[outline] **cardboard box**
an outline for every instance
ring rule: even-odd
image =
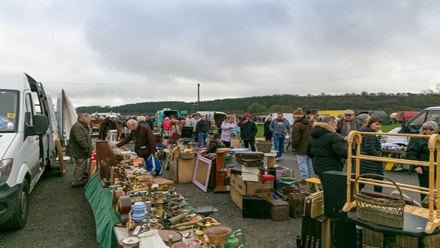
[[[246,194],[253,195],[270,195],[273,193],[274,189],[274,185],[273,181],[266,181],[264,182],[260,180],[261,181],[256,182],[248,181],[244,181],[242,176],[240,175],[235,174],[231,174],[230,180],[230,184],[231,188],[235,188],[241,195],[248,195]]]
[[[193,177],[195,168],[196,158],[189,159],[185,159],[177,158],[175,159],[170,161],[169,175],[169,179],[172,180],[177,183],[188,183],[192,182]]]
[[[268,202],[268,207],[269,215],[272,220],[279,221],[288,220],[289,218],[289,205],[286,201],[280,200],[271,200],[269,201]]]

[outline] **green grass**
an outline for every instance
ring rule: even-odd
[[[383,132],[387,132],[397,127],[399,127],[402,125],[399,123],[395,123],[397,124],[383,125],[382,124],[382,128],[381,128]]]

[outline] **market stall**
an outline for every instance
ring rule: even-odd
[[[217,211],[214,207],[208,206],[194,208],[187,202],[185,197],[178,193],[173,186],[174,181],[156,176],[152,173],[147,171],[143,159],[139,159],[133,152],[123,148],[114,148],[105,141],[96,141],[96,163],[97,169],[86,186],[86,196],[94,213],[97,231],[97,240],[104,247],[133,247],[129,245],[140,247],[178,247],[180,242],[192,243],[206,246],[223,244],[232,232],[230,228],[222,225],[209,215]],[[182,167],[186,161],[196,160],[194,166],[189,166],[194,174],[191,179],[201,190],[206,191],[210,175],[211,160],[197,154],[196,157],[180,161]],[[218,231],[222,237],[222,240],[217,240]],[[214,230],[217,235],[208,234]],[[188,181],[190,177],[182,177]],[[177,177],[182,178],[181,174]]]

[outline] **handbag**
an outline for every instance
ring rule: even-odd
[[[162,175],[162,168],[161,163],[158,157],[154,154],[150,154],[150,155],[147,160],[148,161],[145,161],[147,171],[156,173],[154,174],[156,175]]]

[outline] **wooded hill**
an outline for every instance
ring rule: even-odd
[[[222,111],[228,113],[237,113],[235,114],[249,113],[254,115],[259,114],[266,114],[276,112],[293,112],[297,107],[301,107],[304,111],[310,109],[326,110],[347,109],[351,109],[355,111],[366,110],[383,110],[389,114],[399,111],[418,111],[427,107],[440,105],[440,93],[422,93],[418,94],[410,93],[397,93],[393,94],[381,93],[368,93],[364,92],[360,94],[326,95],[327,94],[302,96],[296,95],[282,95],[260,96],[231,99],[223,99],[208,101],[198,102],[179,102],[175,101],[157,102],[147,102],[110,107],[94,106],[83,106],[77,108],[77,112],[85,112],[89,113],[102,112],[113,112],[120,113],[124,115],[133,115],[146,114],[153,115],[156,111],[164,108],[168,108],[178,110],[186,110],[190,113],[198,111]]]

